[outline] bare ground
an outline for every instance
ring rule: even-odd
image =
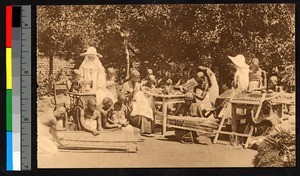
[[[137,144],[138,148],[138,153],[81,153],[59,152],[53,156],[46,156],[42,155],[38,156],[38,168],[141,168],[150,167],[154,168],[157,167],[161,168],[168,167],[252,167],[254,166],[252,162],[257,152],[256,150],[239,148],[234,147],[230,145],[218,144],[203,145],[197,144],[182,144],[176,141],[162,137],[159,132],[151,138],[143,137],[144,141]],[[291,116],[284,124],[288,125],[292,124],[293,128],[295,128],[295,116]],[[167,135],[170,136],[174,135],[174,131],[168,131]]]
[[[194,144],[183,144],[176,141],[171,141],[159,135],[156,135],[151,138],[147,138],[142,142],[138,143],[138,153],[79,153],[59,152],[53,156],[38,156],[38,167],[41,168],[112,168],[122,168],[129,167],[133,168],[156,167],[253,167],[252,161],[257,152],[257,151],[251,149],[235,148],[229,145],[219,144],[204,145]]]

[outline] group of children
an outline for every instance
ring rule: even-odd
[[[192,77],[189,74],[191,69],[187,68],[183,68],[183,73],[177,83],[173,85],[170,72],[165,72],[161,79],[156,79],[151,69],[148,69],[146,77],[140,81],[140,85],[151,89],[158,88],[164,89],[164,93],[168,93],[170,89],[176,89],[185,94],[185,104],[173,107],[168,107],[168,111],[173,109],[172,113],[179,115],[184,115],[208,118],[214,118],[214,112],[220,109],[215,108],[215,102],[219,94],[219,88],[215,74],[208,67],[199,66],[197,69],[197,74]],[[129,125],[130,115],[129,107],[125,104],[126,96],[124,93],[117,91],[116,87],[111,85],[115,85],[115,71],[109,68],[107,71],[107,86],[114,91],[118,101],[114,101],[108,97],[104,98],[101,105],[97,105],[95,96],[87,99],[85,108],[81,109],[79,120],[83,128],[94,135],[99,135],[102,129],[120,128],[125,128]],[[282,89],[278,84],[278,78],[275,76],[271,76],[267,84],[266,77],[266,73],[260,68],[258,59],[252,59],[250,66],[239,60],[239,56],[230,58],[237,67],[237,69],[233,85],[235,88],[240,87],[246,91],[250,92],[254,91],[267,90],[269,93],[282,91]],[[61,130],[70,130],[69,121],[72,121],[73,115],[70,109],[68,101],[62,96],[61,100],[65,103],[61,105],[57,104],[56,108],[53,115],[58,123],[54,124]],[[71,80],[68,87],[70,92],[78,92],[82,91],[83,87],[80,77],[79,71],[75,69],[73,72]],[[244,72],[244,69],[250,68],[248,72]],[[109,83],[110,80],[113,84]]]

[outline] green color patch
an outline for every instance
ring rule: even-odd
[[[8,90],[6,90],[6,131],[12,131],[12,90],[10,89]]]

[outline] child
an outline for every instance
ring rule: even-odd
[[[100,112],[102,120],[102,127],[106,129],[121,128],[122,128],[122,125],[114,123],[111,119],[110,117],[112,116],[112,108],[113,102],[111,98],[107,97],[105,97],[102,102],[101,105],[97,106],[97,110]]]
[[[73,70],[73,74],[70,90],[68,91],[73,92],[81,92],[80,76],[79,71],[80,70],[77,69]]]
[[[197,104],[200,111],[199,113],[201,117],[208,117],[213,118],[212,113],[213,108],[211,103],[209,99],[208,85],[205,80],[204,77],[200,77],[198,76],[196,80],[198,84],[194,89],[193,93],[195,97],[195,100]]]
[[[147,82],[142,86],[145,86],[151,88],[151,89],[156,87],[156,83],[155,76],[153,75],[149,75],[149,80],[147,80]]]
[[[127,119],[128,112],[127,108],[124,103],[125,101],[125,95],[121,93],[120,93],[118,97],[118,101],[114,104],[113,110],[110,112],[109,116],[109,120],[111,123],[123,125],[121,126],[126,127],[129,123]]]
[[[269,79],[268,83],[268,87],[267,89],[268,93],[279,92],[283,92],[283,90],[281,86],[278,86],[278,80],[277,76],[271,76]]]
[[[101,115],[99,111],[96,108],[96,101],[94,97],[90,97],[87,101],[87,106],[86,108],[81,110],[80,115],[80,122],[85,131],[92,133],[95,136],[100,134],[100,131],[102,131]]]

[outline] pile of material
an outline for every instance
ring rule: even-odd
[[[172,88],[167,89],[157,88],[151,88],[153,89],[146,87],[144,87],[143,90],[143,92],[149,95],[157,94],[162,95],[183,95],[183,94],[180,90],[176,90]]]
[[[105,131],[101,132],[99,136],[94,136],[90,133],[85,132],[81,131],[61,131],[57,133],[62,139],[69,144],[65,146],[59,146],[59,151],[68,152],[106,152],[113,153],[117,152],[130,153],[135,153],[138,151],[137,146],[137,142],[142,142],[142,139],[138,138],[136,135],[132,134],[125,133],[121,131]]]
[[[208,133],[212,133],[214,129],[217,129],[218,127],[217,119],[208,118],[204,118],[185,116],[168,116],[167,119],[167,123],[168,125],[176,128],[176,126],[178,127],[189,128],[190,130],[206,132]]]
[[[270,101],[286,104],[294,104],[295,100],[295,94],[280,92],[274,92],[272,93],[267,93],[265,99],[268,100],[272,100]],[[260,91],[253,91],[255,92],[247,93],[249,92],[244,92],[236,93],[235,98],[234,96],[233,100],[250,101],[260,101],[260,100],[262,96],[262,92]],[[233,92],[233,90],[228,90],[221,95],[220,94],[219,99],[229,99],[231,95]]]

